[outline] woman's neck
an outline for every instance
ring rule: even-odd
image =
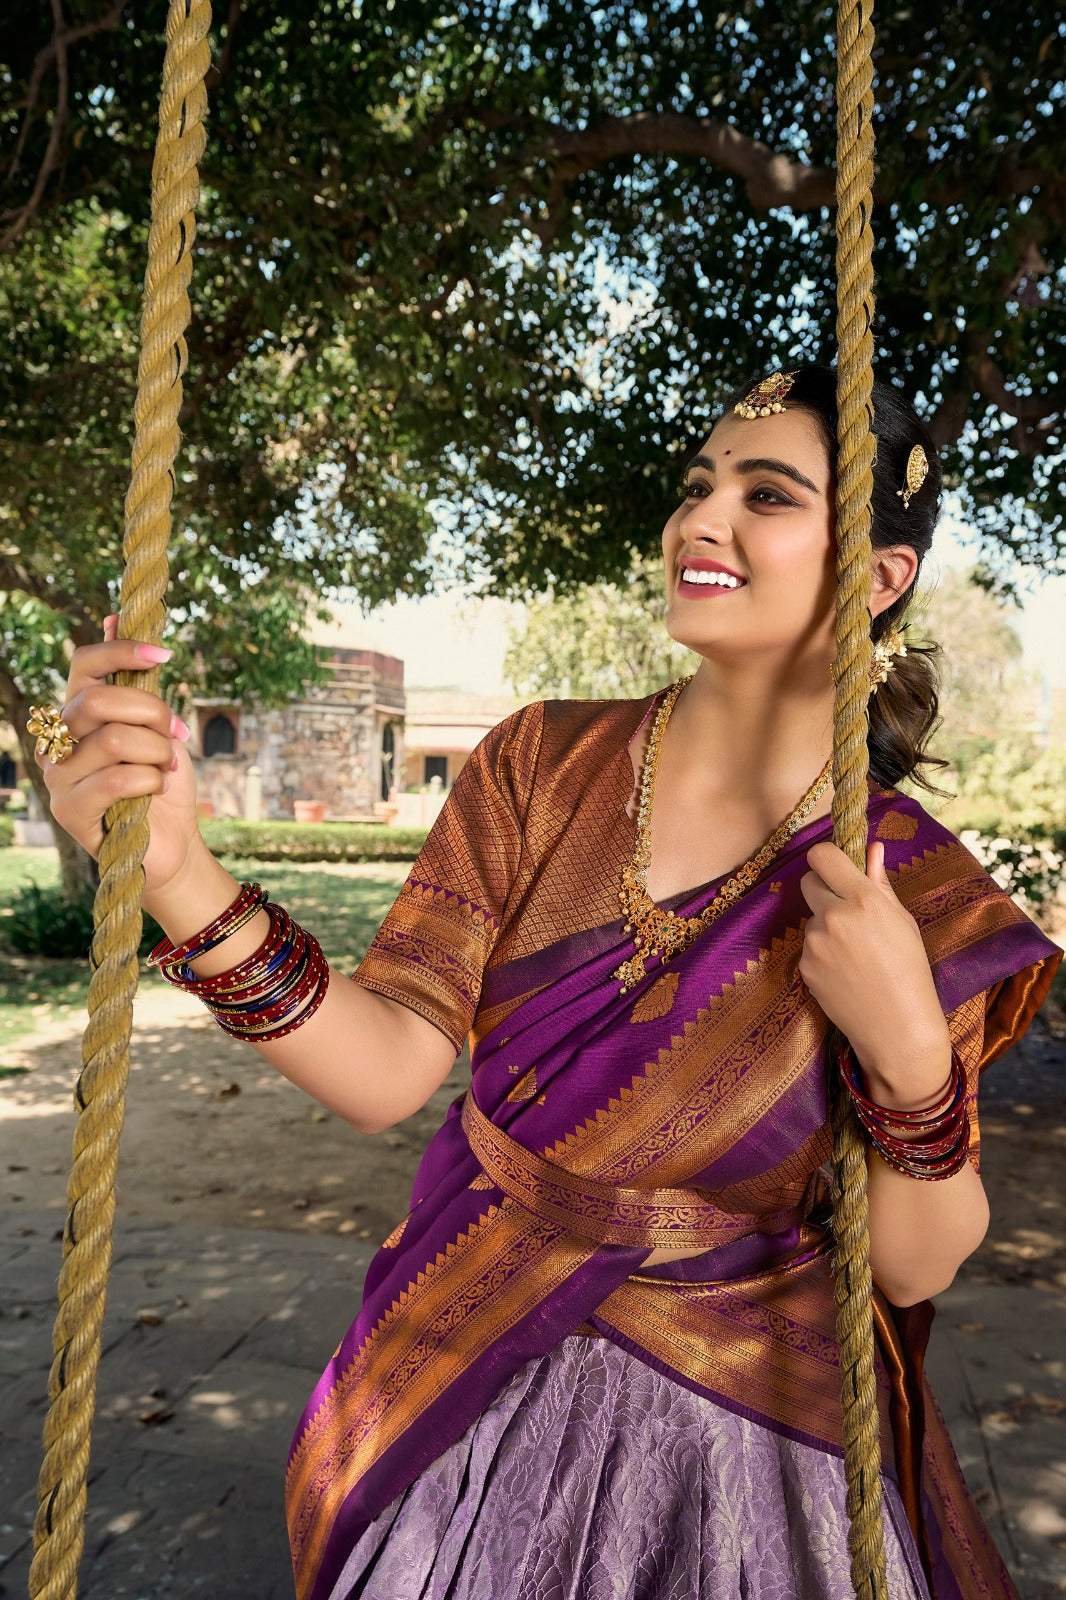
[[[808,666],[785,672],[771,672],[760,666],[728,667],[705,659],[678,701],[671,718],[674,769],[686,771],[689,782],[738,797],[791,792],[810,783],[832,752],[833,688],[827,674]]]

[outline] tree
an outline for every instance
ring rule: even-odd
[[[194,291],[193,367],[179,483],[175,583],[185,673],[234,658],[213,648],[220,614],[230,643],[256,637],[262,598],[298,628],[306,600],[349,585],[370,601],[426,589],[440,576],[508,594],[623,577],[662,522],[687,438],[702,430],[719,395],[755,370],[831,349],[833,10],[821,0],[717,12],[698,0],[574,7],[569,0],[464,0],[449,9],[417,0],[360,6],[341,0],[293,0],[282,9],[230,2],[219,29]],[[1066,222],[1066,114],[1057,69],[1064,24],[1049,0],[1023,7],[935,0],[920,13],[896,0],[879,14],[878,360],[923,401],[963,508],[994,554],[1050,561],[1061,553],[1064,329],[1060,314]],[[0,24],[0,318],[0,588],[40,601],[70,632],[98,623],[118,562],[118,510],[124,487],[164,0],[10,0]]]
[[[664,623],[662,563],[649,560],[635,564],[626,584],[592,584],[561,596],[545,595],[533,601],[512,633],[504,661],[504,673],[517,694],[530,697],[605,698],[639,698],[695,669],[699,657],[670,639]]]
[[[918,594],[913,629],[918,635],[926,635],[941,645],[941,724],[934,741],[934,752],[950,762],[953,781],[965,782],[973,762],[1009,737],[1020,735],[1032,743],[1030,688],[1021,664],[1022,643],[1014,621],[1014,607],[991,595],[980,583],[977,569],[964,572],[947,570],[932,589]]]

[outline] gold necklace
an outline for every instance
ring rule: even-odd
[[[653,903],[646,886],[651,854],[651,818],[655,779],[663,736],[675,703],[692,677],[686,677],[670,687],[664,695],[649,736],[642,774],[637,822],[637,840],[632,859],[624,866],[619,897],[627,934],[634,933],[635,954],[613,971],[624,994],[644,978],[646,960],[657,953],[663,964],[684,951],[754,883],[769,862],[796,831],[828,787],[832,772],[831,758],[799,802],[758,851],[733,874],[699,916],[682,917]]]

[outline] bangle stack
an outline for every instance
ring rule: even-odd
[[[850,1092],[858,1119],[872,1145],[889,1165],[915,1179],[933,1181],[949,1178],[961,1170],[967,1159],[970,1131],[964,1075],[956,1053],[952,1051],[951,1075],[946,1089],[934,1105],[916,1112],[905,1112],[882,1107],[869,1100],[862,1090],[858,1066],[845,1041],[840,1047],[839,1064],[841,1075]]]
[[[306,1022],[319,1007],[328,987],[329,971],[319,942],[291,918],[283,908],[272,903],[258,884],[245,883],[233,903],[210,926],[179,947],[164,938],[147,959],[169,983],[203,1000],[223,1030],[232,1036],[261,1044],[278,1040]],[[220,944],[250,920],[261,909],[265,909],[271,926],[264,942],[251,956],[227,971],[202,978],[194,973],[190,963]]]

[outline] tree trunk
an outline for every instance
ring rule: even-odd
[[[51,824],[59,857],[63,891],[68,901],[80,898],[88,891],[94,894],[99,882],[97,865],[91,856],[55,823],[51,815],[49,793],[35,755],[35,741],[26,728],[30,710],[29,703],[8,671],[0,665],[0,707],[16,734],[25,767],[43,815]]]

